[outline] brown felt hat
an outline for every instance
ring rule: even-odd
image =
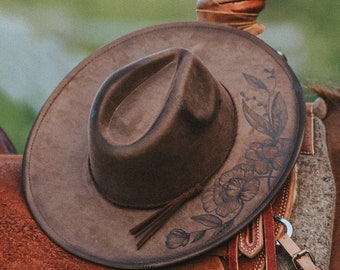
[[[240,30],[220,25],[198,22],[181,22],[151,27],[133,33],[112,42],[84,60],[62,81],[44,105],[34,125],[25,151],[23,176],[27,201],[34,217],[46,234],[67,251],[93,262],[120,268],[146,268],[163,266],[182,261],[207,251],[226,241],[259,214],[282,186],[295,163],[301,144],[304,128],[304,105],[301,89],[295,76],[283,58],[261,40]]]

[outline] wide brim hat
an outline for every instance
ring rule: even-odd
[[[58,244],[71,253],[91,261],[108,266],[123,268],[150,268],[173,264],[203,253],[225,242],[257,216],[269,203],[286,180],[298,157],[304,130],[304,103],[299,82],[283,57],[261,40],[241,30],[216,24],[196,22],[181,22],[149,27],[120,38],[100,49],[81,62],[58,86],[43,106],[31,131],[24,155],[23,174],[25,193],[29,207],[35,219],[45,233]],[[235,119],[231,149],[226,150],[227,154],[222,163],[204,180],[204,184],[198,195],[184,202],[150,238],[140,249],[136,247],[137,240],[132,236],[130,230],[154,213],[158,209],[123,206],[107,199],[94,180],[90,151],[91,147],[89,125],[97,112],[93,108],[98,100],[98,92],[111,80],[118,80],[120,75],[129,72],[131,63],[145,63],[145,57],[170,49],[179,48],[193,55],[212,75],[230,97]],[[135,164],[131,162],[131,172]],[[150,169],[156,165],[149,163]],[[197,170],[201,169],[198,161]],[[141,189],[140,195],[146,191]]]

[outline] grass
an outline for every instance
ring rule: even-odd
[[[6,96],[0,91],[0,106],[1,110],[0,117],[0,124],[14,144],[18,153],[22,153],[24,149],[26,143],[26,139],[33,124],[36,114],[34,110],[30,107],[28,107],[26,103],[13,100]]]

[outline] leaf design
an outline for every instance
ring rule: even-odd
[[[275,139],[279,138],[287,123],[288,119],[288,114],[287,107],[283,98],[280,92],[278,92],[275,96],[273,102],[271,110],[272,124],[272,128],[271,126],[273,137]]]
[[[265,72],[269,74],[271,74],[266,78],[275,78],[275,69],[271,69],[265,68],[264,71]]]
[[[270,135],[271,131],[271,129],[269,121],[265,119],[265,118],[258,114],[253,110],[243,101],[242,100],[243,110],[244,114],[246,119],[251,126],[258,131],[265,134]]]
[[[234,220],[234,219],[231,220],[223,224],[223,226],[222,226],[216,231],[214,233],[212,237],[212,239],[217,238],[218,238],[227,231],[228,231],[232,224],[233,224]]]
[[[256,88],[261,89],[267,91],[268,91],[268,89],[266,85],[264,84],[262,80],[254,76],[244,73],[243,74],[243,75],[248,83],[252,86]]]
[[[199,231],[198,233],[192,241],[192,243],[193,243],[199,240],[205,236],[206,232],[206,230],[201,230],[203,231]]]
[[[211,214],[204,214],[206,215],[193,216],[192,218],[193,220],[206,226],[212,228],[218,227],[222,225],[222,220],[216,216]]]

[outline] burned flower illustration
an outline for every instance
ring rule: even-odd
[[[230,220],[237,216],[241,210],[245,201],[250,201],[257,194],[259,187],[259,180],[254,177],[254,173],[250,166],[242,164],[235,167],[231,170],[223,173],[213,186],[207,189],[202,195],[202,202],[204,210],[209,213],[214,212],[219,216]]]
[[[278,170],[282,168],[286,163],[289,159],[289,152],[291,143],[289,139],[280,138],[276,141],[272,140],[273,139],[268,139],[263,142],[252,142],[249,147],[246,151],[245,156],[247,164],[253,166],[256,172],[261,175],[270,174],[274,170]]]

